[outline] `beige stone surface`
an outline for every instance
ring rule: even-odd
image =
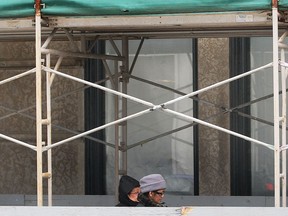
[[[35,100],[35,73],[0,86],[0,133],[7,135],[30,144],[35,145],[36,141],[36,126],[35,121],[36,117]],[[0,141],[0,194],[36,194],[37,187],[36,170],[36,152],[27,148],[2,139]],[[75,131],[83,131],[83,85],[58,76],[56,76],[52,85],[51,95],[52,103],[52,143],[74,135],[56,126]],[[83,139],[79,139],[52,149],[53,183],[53,194],[84,194],[84,146]],[[35,67],[34,55],[34,43],[30,42],[26,42],[12,43],[4,42],[0,44],[0,81],[21,73]],[[83,69],[77,60],[63,61],[63,66],[59,70],[71,75],[78,77],[83,77]],[[43,72],[42,100],[43,102],[43,119],[46,119],[46,106],[45,73]],[[43,172],[47,172],[47,160],[46,153],[43,153]],[[63,42],[51,45],[66,50],[69,45]],[[46,128],[44,125],[43,130],[43,141],[46,141]],[[44,194],[47,190],[47,180],[44,180]],[[52,66],[57,59],[58,58],[52,58]]]
[[[199,170],[200,174],[199,179],[200,180],[199,191],[200,195],[230,195],[230,158],[229,135],[226,134],[217,130],[202,126],[199,126]],[[226,38],[212,39],[204,38],[199,40],[199,89],[229,78],[229,40]],[[229,114],[222,115],[220,107],[228,107],[229,103],[229,85],[224,85],[222,86],[198,95],[200,99],[208,102],[211,104],[204,103],[200,103],[199,108],[199,118],[208,122],[225,128],[229,128]],[[210,117],[214,115],[218,115],[212,118]]]

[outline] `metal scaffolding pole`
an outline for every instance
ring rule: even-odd
[[[48,72],[46,74],[46,102],[47,100],[46,107],[47,117],[46,121],[47,125],[47,146],[51,146],[52,142],[52,128],[51,109],[51,87],[52,83],[51,76],[52,74]],[[47,152],[47,165],[48,170],[45,176],[48,180],[48,206],[52,206],[52,149],[49,149]],[[51,61],[50,63],[51,57],[50,59],[51,55],[47,53],[46,58],[46,66],[49,67],[50,67]]]
[[[127,88],[129,80],[128,74],[129,72],[129,43],[128,39],[125,35],[122,39],[122,57],[123,55],[124,59],[122,62],[122,66],[121,70],[122,74],[122,93],[127,94]],[[127,174],[127,121],[126,121],[121,124],[121,129],[122,135],[120,144],[123,151],[122,150],[121,158],[122,162],[121,169],[122,173],[120,174]],[[126,117],[127,115],[127,98],[122,98],[122,118]]]
[[[114,133],[115,145],[115,168],[114,172],[115,176],[114,175],[115,181],[115,202],[119,201],[118,200],[118,195],[119,177],[119,125],[117,124],[113,126],[115,131]],[[114,95],[114,120],[118,120],[119,118],[119,97],[118,95]],[[114,79],[115,89],[113,89],[119,91],[119,78],[118,76],[114,76],[113,79]],[[118,61],[114,61],[115,74],[118,74],[118,65],[119,67]]]
[[[42,174],[43,176],[42,165],[42,111],[42,95],[41,97],[42,91],[41,74],[42,70],[41,65],[41,2],[40,0],[36,0],[35,3],[35,43],[36,55],[35,59],[36,63],[36,131],[37,161],[37,205],[39,206],[43,206],[43,179]]]
[[[285,145],[286,141],[286,114],[287,116],[286,110],[287,106],[286,105],[286,78],[287,80],[286,68],[282,66],[281,67],[281,77],[282,97],[282,107],[281,132],[282,138],[281,147],[283,147]],[[282,197],[282,206],[285,207],[286,207],[286,150],[282,150],[281,155],[282,159],[281,162],[281,175]],[[281,61],[285,62],[285,52],[284,48],[281,48]]]
[[[284,40],[287,38],[288,32],[287,30],[280,38],[278,44],[281,51],[281,63],[280,61],[281,67],[281,77],[282,97],[282,106],[281,133],[282,137],[281,148],[281,167],[281,176],[280,174],[281,179],[282,193],[282,206],[286,208],[286,199],[287,201],[286,194],[287,196],[286,185],[287,178],[286,165],[287,158],[286,145],[287,133],[286,129],[287,125],[287,95],[286,87],[287,77],[287,70],[286,61],[285,50],[288,50],[288,45],[284,44]]]
[[[275,207],[280,207],[280,153],[280,149],[279,128],[279,119],[280,121],[279,114],[279,77],[278,72],[279,74],[278,68],[279,64],[278,53],[279,48],[278,45],[278,4],[277,0],[272,0],[272,11],[273,33],[273,92],[274,98],[273,96],[274,110],[274,191]]]

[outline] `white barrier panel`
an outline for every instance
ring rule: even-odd
[[[96,207],[14,207],[5,207],[0,207],[1,215],[10,216],[21,216],[25,215],[34,216],[68,216],[110,216],[123,215],[127,216],[131,215],[144,216],[154,215],[161,216],[177,215],[206,216],[249,216],[259,216],[257,215],[266,216],[288,216],[288,209],[284,208],[266,207],[162,207]]]

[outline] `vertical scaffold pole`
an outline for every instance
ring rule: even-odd
[[[274,113],[274,189],[275,207],[280,207],[280,146],[279,141],[280,143],[279,136],[279,73],[278,68],[279,68],[278,45],[278,4],[277,0],[272,0],[272,14],[273,36],[273,91]]]
[[[122,40],[122,54],[124,57],[125,58],[122,65],[122,93],[127,94],[127,88],[129,80],[128,81],[129,65],[129,42],[127,36],[124,36]],[[126,121],[122,123],[122,137],[121,146],[123,150],[124,148],[122,155],[122,169],[123,173],[121,174],[127,174],[127,121]],[[127,115],[127,98],[122,98],[122,118],[126,117]]]
[[[119,178],[119,124],[116,124],[115,127],[115,173],[115,201],[118,202],[118,198],[119,192],[118,194]],[[114,95],[114,119],[115,121],[119,119],[119,97],[118,95]],[[119,91],[119,79],[118,75],[116,76],[114,76],[115,89],[113,90]],[[114,74],[118,74],[118,68],[119,66],[118,61],[114,61],[114,67],[115,71]]]
[[[52,128],[51,109],[51,84],[52,86],[51,74],[50,72],[46,72],[46,98],[47,104],[46,102],[47,118],[47,146],[51,146],[52,142]],[[52,149],[48,149],[50,150],[47,150],[47,163],[48,173],[47,177],[48,181],[48,206],[52,206]],[[46,65],[49,69],[50,68],[51,60],[51,56],[52,55],[48,54],[46,56]]]
[[[281,147],[286,145],[286,119],[286,114],[287,116],[286,109],[287,105],[286,104],[286,98],[287,100],[286,93],[286,84],[287,76],[286,69],[285,67],[281,67],[281,75],[282,99],[282,112],[281,127],[281,131],[282,139],[281,137],[282,142],[281,143]],[[281,177],[282,199],[282,206],[285,207],[286,207],[286,150],[282,151],[281,152],[281,174],[280,179]],[[283,48],[281,50],[281,62],[285,62],[285,52]]]
[[[42,111],[41,82],[41,0],[35,0],[35,46],[36,60],[35,58],[36,64],[36,130],[37,164],[37,205],[39,206],[43,206],[43,194],[42,161]]]

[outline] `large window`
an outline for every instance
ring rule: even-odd
[[[183,194],[193,194],[193,127],[188,127],[180,131],[169,133],[169,132],[190,124],[174,116],[168,115],[160,111],[156,111],[128,121],[128,146],[135,146],[128,150],[128,174],[138,179],[148,174],[155,173],[159,173],[163,175],[167,181],[168,186],[167,191],[172,193]],[[160,104],[180,96],[178,92],[187,93],[192,92],[193,88],[192,54],[192,39],[151,39],[145,41],[138,58],[128,84],[128,94],[142,99],[151,102],[156,105]],[[192,99],[187,99],[169,106],[170,109],[192,116],[193,114],[193,103]],[[114,149],[107,147],[107,185],[113,185],[114,175]],[[108,110],[106,118],[108,122],[113,120],[114,116],[114,100],[112,96],[107,95],[106,102]],[[127,110],[129,115],[137,112],[146,109],[144,106],[128,100],[128,105]],[[132,63],[140,41],[129,41],[129,62]],[[114,128],[110,127],[107,131],[107,141],[114,144]],[[107,44],[107,53],[114,53],[113,47]],[[144,140],[158,136],[160,136],[156,139],[148,142]],[[114,188],[110,188],[107,193],[114,193]],[[121,51],[121,43],[119,42],[118,47]],[[172,91],[173,89],[179,92]]]
[[[251,105],[251,115],[254,116],[262,120],[256,121],[251,121],[251,129],[252,137],[270,144],[273,144],[273,139],[274,135],[273,130],[273,79],[272,68],[260,72],[251,76],[251,100],[260,99],[260,101]],[[273,151],[258,145],[252,145],[252,195],[274,195],[274,190],[273,186],[274,182],[274,155]],[[272,62],[272,38],[251,38],[251,65],[252,69],[266,64]]]

